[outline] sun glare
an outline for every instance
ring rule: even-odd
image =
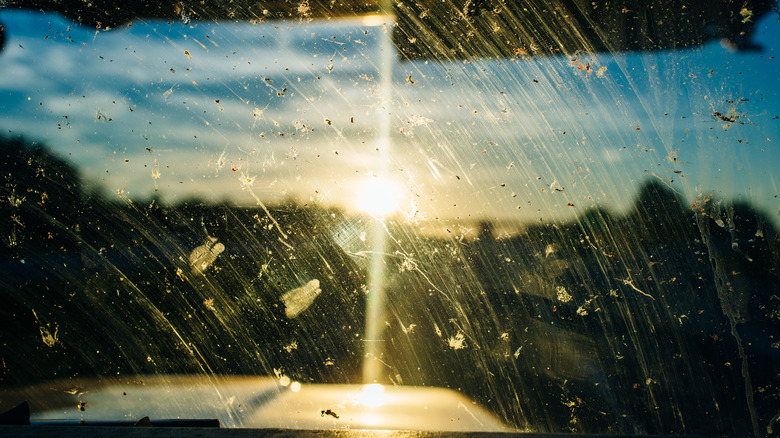
[[[369,181],[365,182],[357,191],[357,196],[356,207],[362,211],[375,216],[383,216],[391,213],[399,208],[399,202],[401,193],[399,188],[392,181],[377,177],[372,177]]]
[[[358,397],[359,404],[369,407],[377,407],[386,403],[387,399],[384,386],[380,384],[368,384],[363,386],[362,392]]]

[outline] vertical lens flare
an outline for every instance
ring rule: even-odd
[[[382,360],[384,352],[383,344],[385,303],[384,279],[386,271],[384,256],[386,241],[384,225],[378,218],[374,222],[371,232],[372,255],[370,269],[368,273],[368,295],[367,300],[363,373],[363,382],[369,384],[382,382],[382,370],[385,364]],[[391,0],[381,0],[380,5],[383,18],[383,34],[380,39],[380,83],[378,112],[379,126],[377,146],[379,152],[376,176],[377,181],[384,181],[388,172],[391,148],[390,133],[390,115],[392,100],[392,74],[395,57],[395,49],[392,43],[392,30],[395,19],[393,12],[393,4]]]
[[[366,321],[364,343],[363,381],[368,384],[377,383],[383,381],[383,368],[385,364],[382,359],[384,352],[384,338],[385,290],[384,286],[386,269],[384,255],[386,243],[385,232],[382,221],[377,219],[372,225],[371,232],[372,253],[371,262],[368,273],[368,293],[366,301]]]

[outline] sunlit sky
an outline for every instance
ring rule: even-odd
[[[629,205],[641,182],[660,179],[691,201],[699,194],[714,192],[721,197],[747,199],[778,220],[778,167],[780,163],[780,70],[777,57],[780,29],[776,13],[757,23],[756,39],[764,51],[735,53],[718,40],[700,48],[671,52],[506,59],[396,62],[381,66],[380,43],[389,32],[380,19],[253,23],[139,21],[108,31],[81,27],[56,14],[3,10],[0,19],[6,28],[5,48],[0,54],[0,131],[43,142],[79,167],[85,182],[102,185],[106,192],[143,200],[155,193],[173,203],[190,197],[253,204],[256,197],[269,204],[286,199],[356,209],[395,210],[417,220],[440,218],[493,218],[528,220],[567,218],[597,204],[619,210]],[[392,69],[392,90],[382,95],[380,75]],[[380,187],[376,196],[366,195],[367,187]],[[730,124],[715,116],[716,112],[737,121]],[[389,199],[390,204],[370,203],[371,198]],[[383,116],[390,128],[385,136],[381,131]]]

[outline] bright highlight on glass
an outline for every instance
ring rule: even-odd
[[[387,399],[384,386],[380,384],[367,384],[363,386],[362,393],[358,397],[359,403],[365,406],[372,407],[377,407],[386,403]]]
[[[401,192],[398,186],[389,180],[379,177],[373,177],[358,189],[356,205],[359,210],[374,216],[385,216],[395,211],[399,208],[399,204]]]

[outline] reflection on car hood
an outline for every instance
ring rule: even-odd
[[[51,387],[50,391],[69,394],[70,404],[64,398],[62,405],[36,413],[33,403],[32,424],[74,422],[136,421],[148,415],[152,421],[170,419],[218,419],[222,427],[310,429],[360,429],[393,430],[468,431],[494,432],[511,430],[487,411],[456,391],[440,388],[369,385],[302,384],[272,377],[235,377],[225,378],[174,376],[163,377],[141,377],[108,383],[87,382],[70,389]]]

